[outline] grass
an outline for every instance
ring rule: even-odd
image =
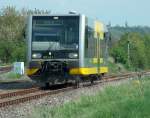
[[[6,74],[7,78],[17,79],[21,77],[21,75],[13,72],[10,72]]]
[[[18,80],[31,80],[24,75],[21,75],[13,72],[12,70],[11,72],[7,72],[7,73],[0,74],[0,82],[12,82]]]
[[[103,91],[99,92],[94,96],[83,96],[78,100],[67,103],[61,106],[58,106],[53,108],[46,106],[38,108],[36,108],[33,110],[31,118],[150,118],[150,111],[149,113],[150,105],[150,81],[149,79],[145,79],[143,80],[134,80],[128,83],[117,86],[107,86]]]
[[[109,62],[108,65],[109,71],[110,73],[114,73],[118,72],[118,68],[116,64]]]
[[[117,63],[117,64],[113,62],[108,62],[109,73],[112,74],[114,74],[119,73],[117,74],[127,72],[127,68],[126,70],[125,67],[121,64]]]

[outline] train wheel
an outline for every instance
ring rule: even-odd
[[[79,88],[80,81],[80,77],[78,76],[76,76],[75,79],[75,84],[76,88]]]
[[[50,86],[49,82],[47,82],[46,81],[45,86],[46,89],[50,88]]]
[[[79,88],[79,81],[76,81],[75,83],[75,87],[78,88]]]
[[[91,84],[94,84],[94,81],[97,80],[97,76],[95,75],[91,75],[89,76]]]
[[[94,84],[94,79],[92,79],[90,80],[91,84]]]

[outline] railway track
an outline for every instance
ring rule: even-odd
[[[0,94],[0,99],[9,98],[16,96],[20,96],[31,93],[39,91],[41,89],[38,87],[33,87],[33,88],[21,90],[16,91],[12,92],[11,92]]]
[[[61,93],[59,92],[64,92],[69,91],[75,89],[76,89],[76,87],[71,85],[67,86],[65,88],[61,88],[56,90],[43,90],[38,87],[31,88],[22,90],[17,90],[19,91],[12,92],[1,94],[0,95],[0,107],[5,107],[11,105],[22,103],[35,99],[41,98],[45,96],[56,94]],[[101,80],[96,82],[97,84],[92,84],[95,85],[96,85],[99,83],[102,83],[114,81],[118,81],[123,79],[127,79],[135,77],[140,77],[144,75],[150,75],[150,72],[145,72],[147,71],[140,73],[133,72],[135,73],[129,73],[121,75],[113,76],[107,76],[105,77]],[[79,86],[79,88],[83,87],[87,87],[85,86]]]
[[[33,88],[25,90],[13,92],[11,93],[1,94],[0,97],[0,107],[4,107],[16,104],[22,103],[35,99],[42,98],[42,97],[54,94],[58,94],[58,93],[74,89],[76,88],[72,86],[73,87],[68,87],[60,89],[54,90],[42,90],[38,88]]]
[[[5,73],[11,71],[13,67],[11,66],[3,66],[1,67],[0,68],[0,74]]]

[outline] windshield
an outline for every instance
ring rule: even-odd
[[[36,51],[52,50],[52,51],[57,50],[76,50],[78,49],[79,35],[79,16],[42,16],[34,16],[33,19],[32,40],[32,50]]]

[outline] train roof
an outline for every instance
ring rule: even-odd
[[[36,14],[30,15],[31,17],[34,16],[32,17],[37,16],[55,16],[53,17],[58,16],[84,16],[88,18],[93,19],[93,21],[96,21],[103,25],[102,28],[103,26],[102,31],[108,32],[107,25],[106,27],[105,22],[104,24],[101,20],[94,18],[89,17],[84,14],[74,13],[70,13],[72,14],[69,13],[67,14]]]
[[[85,15],[83,14],[34,14],[32,15],[29,16],[76,16]]]

